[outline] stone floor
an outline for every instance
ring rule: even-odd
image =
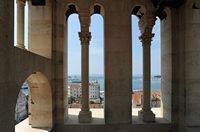
[[[45,128],[33,128],[30,126],[28,120],[29,122],[28,118],[19,123],[15,126],[15,132],[49,132],[50,130],[51,129]]]
[[[26,119],[15,126],[15,132],[49,132],[49,130],[47,129],[33,128],[29,125],[28,124],[28,118]],[[92,113],[93,120],[91,124],[90,122],[91,126],[93,124],[105,124],[104,117],[104,109],[91,109]],[[78,114],[80,111],[80,109],[75,108],[71,108],[67,111],[69,112],[69,116],[68,121],[65,122],[66,125],[77,124],[79,124],[78,119]],[[137,115],[138,115],[138,111],[142,109],[139,108],[136,108],[132,109],[132,119],[133,124],[144,124],[144,122],[139,119]],[[152,110],[156,115],[156,123],[168,123],[167,121],[162,118],[161,108],[153,108]]]

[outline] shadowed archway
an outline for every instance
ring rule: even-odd
[[[40,72],[36,72],[32,74],[26,79],[26,81],[28,85],[28,111],[29,125],[31,125],[31,127],[43,128],[47,128],[51,129],[52,127],[52,92],[51,87],[49,81],[45,75]],[[18,130],[16,129],[15,129],[16,131]]]

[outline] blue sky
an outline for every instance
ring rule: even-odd
[[[91,18],[91,23],[90,30],[92,34],[92,39],[90,43],[90,74],[103,74],[104,72],[104,62],[103,57],[104,41],[104,37],[103,31],[104,33],[103,21],[103,17],[99,15],[93,15]],[[68,62],[69,66],[68,69],[69,75],[80,75],[81,71],[81,48],[79,39],[78,34],[79,31],[80,33],[80,26],[78,18],[78,15],[74,14],[69,17],[68,22],[68,45],[69,43],[68,52],[69,58]],[[141,75],[142,73],[142,45],[139,39],[137,38],[140,36],[140,32],[138,26],[138,19],[134,16],[132,16],[132,29],[133,59],[133,75]],[[154,38],[153,39],[152,44],[151,59],[152,63],[151,65],[152,75],[160,75],[160,23],[158,19],[152,32],[156,33]]]
[[[133,57],[132,55],[133,67],[133,75],[141,75],[142,73],[142,45],[139,39],[140,34],[141,36],[140,31],[138,25],[138,18],[136,16],[132,16],[132,49]],[[156,23],[153,29],[153,33],[155,33],[155,35],[151,44],[151,74],[154,75],[160,75],[161,69],[161,57],[160,36],[160,21],[161,20],[157,19]]]
[[[89,64],[90,70],[90,74],[103,74],[104,70],[103,65],[103,44],[104,40],[103,33],[103,18],[99,15],[93,15],[91,18],[91,24],[90,29],[92,36],[92,38],[89,47],[89,56],[90,60]],[[79,39],[78,32],[80,32],[80,26],[78,18],[78,15],[74,14],[70,16],[68,20],[68,56],[69,54],[68,67],[69,75],[80,75],[81,71],[81,47]]]
[[[89,64],[90,70],[90,75],[103,75],[104,71],[104,50],[103,52],[104,46],[104,34],[103,17],[100,15],[92,15],[91,20],[90,30],[92,34],[92,38],[90,44],[89,50],[90,66]],[[77,14],[71,14],[68,20],[68,74],[71,75],[80,75],[81,73],[81,48],[80,41],[78,36],[78,32],[80,32],[80,26],[78,16]],[[133,75],[142,75],[142,45],[138,37],[140,36],[140,32],[138,26],[138,21],[137,17],[133,16],[132,17],[132,49],[133,53],[132,57],[133,65]],[[160,47],[160,20],[158,19],[155,26],[154,27],[153,32],[155,33],[155,37],[153,39],[151,47],[151,71],[152,75],[160,75],[161,66]],[[25,43],[26,49],[28,46],[28,9],[26,5],[25,7]],[[16,46],[16,24],[15,26],[15,38],[14,42]],[[15,25],[16,23],[16,11],[17,13],[16,7],[16,3],[15,6]]]

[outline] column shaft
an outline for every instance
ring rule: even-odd
[[[24,25],[25,27],[24,22],[24,11],[25,1],[21,0],[18,0],[17,3],[17,47],[24,49],[25,49],[24,42]]]
[[[81,71],[82,89],[82,96],[81,100],[82,106],[81,110],[79,114],[79,122],[83,123],[87,123],[91,122],[92,118],[92,114],[89,107],[89,44],[91,37],[91,33],[89,32],[90,16],[89,11],[87,10],[82,10],[79,15],[81,26],[81,32],[79,32],[79,35],[81,43]]]
[[[150,53],[151,51],[150,44],[143,44],[143,94],[144,94],[143,96],[144,100],[143,105],[143,109],[144,111],[148,111],[150,110],[150,106],[151,90],[151,82],[150,78],[151,78],[151,53]]]
[[[83,74],[81,74],[82,84],[82,109],[84,111],[89,111],[89,45],[82,45],[81,48],[82,53],[81,54],[81,59],[82,63],[81,68],[82,66],[81,70],[82,69],[81,73]]]
[[[155,120],[155,115],[151,110],[151,40],[154,35],[153,33],[152,35],[152,26],[148,27],[146,27],[144,32],[140,38],[142,42],[143,47],[143,105],[142,110],[138,112],[139,116],[143,121],[148,122],[154,122]]]
[[[83,42],[87,39],[89,40],[90,39],[90,32],[81,32],[79,33],[81,40],[81,70],[82,90],[82,94],[81,101],[82,105],[81,110],[79,114],[79,122],[83,123],[87,123],[91,122],[92,118],[92,114],[89,107],[89,42],[88,40],[88,43]]]

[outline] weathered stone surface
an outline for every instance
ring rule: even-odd
[[[167,18],[161,22],[161,52],[162,62],[161,66],[162,72],[162,98],[163,112],[164,118],[172,122],[165,124],[154,123],[138,124],[132,124],[131,98],[132,66],[131,19],[131,13],[134,6],[141,5],[145,14],[145,10],[150,1],[144,0],[71,0],[46,0],[46,6],[32,6],[29,0],[29,51],[24,50],[14,47],[13,36],[14,30],[13,25],[14,11],[13,7],[14,1],[2,0],[0,2],[0,93],[0,131],[7,132],[13,132],[15,123],[15,108],[18,95],[21,86],[26,79],[31,75],[40,73],[45,76],[42,80],[38,75],[32,81],[32,86],[35,99],[44,99],[41,101],[37,100],[34,105],[30,105],[31,111],[37,115],[37,119],[31,116],[30,123],[44,126],[48,124],[54,132],[74,131],[79,132],[86,132],[90,131],[101,132],[147,132],[198,132],[200,127],[200,107],[199,100],[200,94],[199,90],[200,84],[199,80],[200,70],[199,64],[200,56],[199,35],[200,37],[200,13],[198,0],[186,0],[185,3],[176,9],[166,9],[167,14]],[[97,4],[103,8],[105,45],[104,49],[105,79],[105,124],[97,125],[86,124],[64,125],[64,120],[67,120],[66,100],[63,93],[65,93],[64,81],[67,79],[63,76],[67,74],[67,62],[62,60],[67,58],[67,53],[63,49],[68,46],[63,44],[67,41],[65,29],[66,25],[65,14],[70,4],[74,4],[80,14],[82,9],[92,11],[93,6]],[[33,89],[42,88],[34,91]]]

